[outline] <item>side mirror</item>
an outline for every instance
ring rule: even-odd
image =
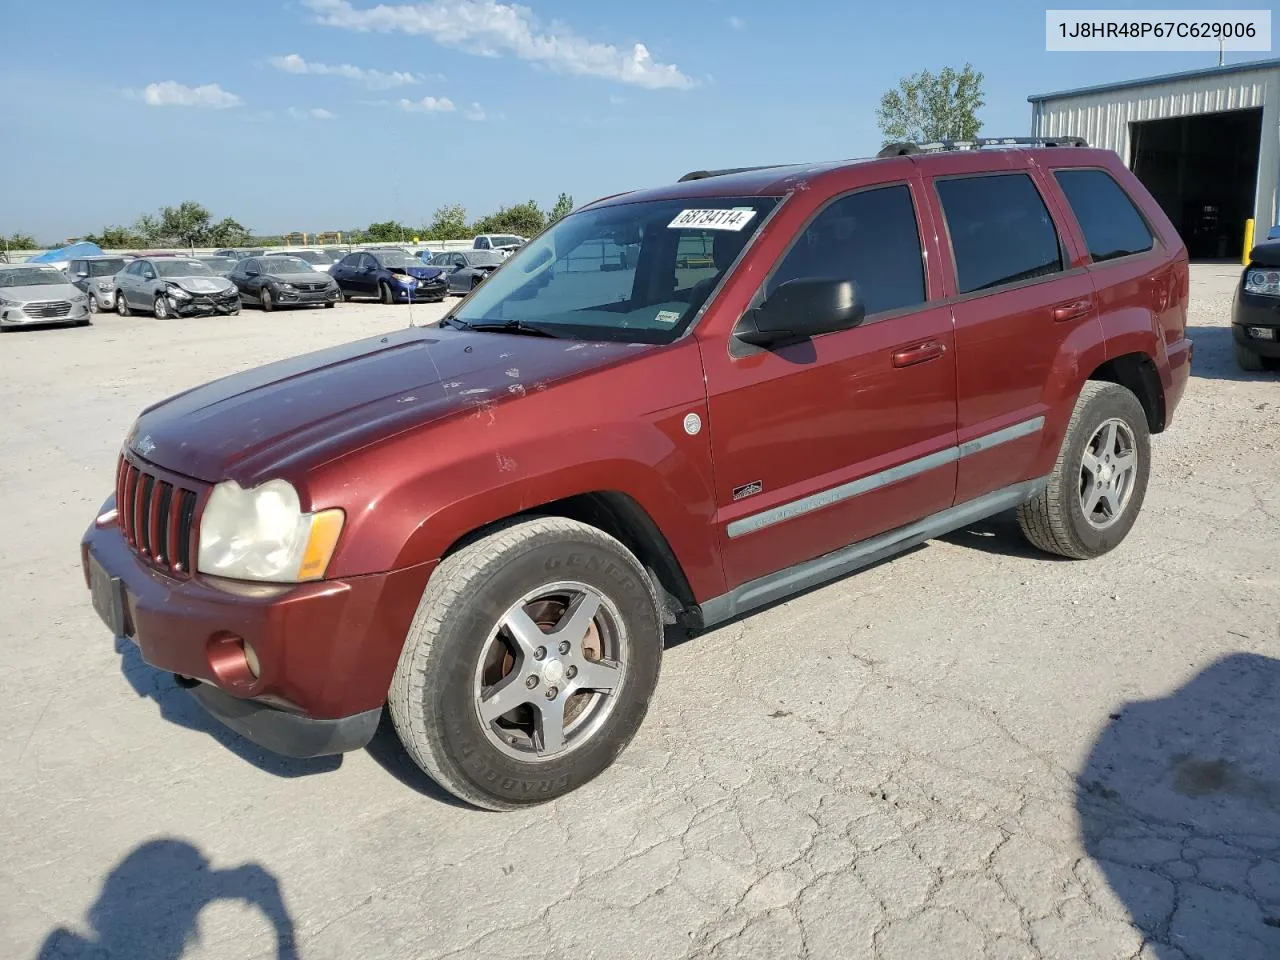
[[[865,318],[865,306],[855,282],[828,278],[802,278],[783,283],[758,307],[748,311],[737,324],[733,335],[746,343],[765,347],[803,340],[824,334],[853,328]]]

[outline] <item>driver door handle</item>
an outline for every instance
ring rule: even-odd
[[[897,350],[892,354],[892,365],[899,368],[917,364],[941,357],[945,352],[945,345],[938,341],[928,341]]]
[[[1088,314],[1093,309],[1093,300],[1085,298],[1056,306],[1053,311],[1054,322],[1061,322],[1079,318]]]

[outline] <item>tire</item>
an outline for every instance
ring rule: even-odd
[[[261,308],[265,312],[271,312],[276,308],[269,288],[264,286],[260,291],[259,296]]]
[[[1145,497],[1150,471],[1150,434],[1145,411],[1135,395],[1123,387],[1107,382],[1087,381],[1079,395],[1056,462],[1045,490],[1017,509],[1018,523],[1027,540],[1041,550],[1073,559],[1091,559],[1111,551],[1124,540],[1136,520]],[[1131,465],[1127,470],[1122,465],[1132,457]],[[1097,505],[1087,513],[1090,502]]]
[[[154,298],[153,311],[154,315],[157,320],[166,320],[172,318],[169,309],[168,303],[163,295],[159,295]]]
[[[470,289],[473,291],[482,283],[482,279],[479,277],[473,277],[471,283]]]
[[[1268,368],[1264,358],[1238,343],[1233,341],[1236,364],[1242,371],[1251,372],[1263,372]]]
[[[347,302],[347,298],[344,291],[340,288],[339,288],[336,300],[335,302],[340,303]]]
[[[90,314],[95,315],[99,314],[101,311],[96,294],[91,294],[89,298],[88,309]]]
[[[380,299],[383,304],[388,305],[394,304],[394,295],[392,289],[385,281],[381,281],[379,285],[380,289]]]
[[[121,317],[127,317],[131,316],[131,311],[123,292],[117,291],[116,295],[115,304],[116,313]]]
[[[327,301],[324,305],[326,309],[331,309],[336,307],[336,301]]]
[[[391,686],[388,702],[393,725],[411,758],[442,787],[471,805],[492,810],[512,809],[548,801],[584,785],[610,766],[634,735],[644,717],[659,676],[663,639],[662,619],[653,585],[640,563],[621,543],[596,528],[558,517],[544,517],[507,525],[448,556],[432,574],[411,626]],[[581,609],[547,597],[597,597],[598,609],[581,639],[574,637],[568,655],[548,641],[541,661],[534,646],[547,634],[548,626],[568,624]],[[490,695],[509,676],[503,703],[517,704],[499,720],[481,720],[482,690]],[[557,751],[555,733],[548,744],[541,717],[554,702],[555,709],[579,711],[557,725],[564,739]],[[574,683],[574,675],[602,677],[618,684],[609,694]],[[527,643],[517,644],[502,623],[524,614]]]

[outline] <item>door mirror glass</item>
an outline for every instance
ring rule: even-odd
[[[867,313],[857,285],[854,281],[823,278],[800,278],[783,283],[758,307],[747,312],[738,323],[735,334],[738,339],[759,346],[773,346],[807,339],[824,334],[850,329],[862,321]]]

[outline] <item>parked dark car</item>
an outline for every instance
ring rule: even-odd
[[[505,257],[498,251],[474,250],[448,251],[435,254],[427,261],[430,265],[440,267],[446,271],[447,287],[450,294],[464,295],[477,287],[504,262]]]
[[[338,286],[328,274],[314,268],[304,260],[295,257],[271,255],[263,257],[242,259],[236,263],[229,277],[238,289],[244,303],[260,305],[264,311],[270,312],[277,307],[305,305],[322,305],[332,309],[340,297]]]
[[[214,256],[227,257],[237,260],[264,255],[266,251],[262,248],[226,248],[214,251]]]
[[[196,258],[210,268],[212,272],[219,276],[228,277],[238,261],[234,258],[214,255],[215,256],[204,256]]]
[[[93,256],[73,259],[68,265],[67,274],[73,286],[89,296],[89,312],[95,314],[112,308],[115,289],[115,275],[128,265],[130,258],[123,256]]]
[[[158,319],[180,317],[238,314],[242,303],[235,286],[228,279],[215,275],[207,265],[194,258],[164,257],[148,257],[136,260],[115,276],[115,306],[119,316],[129,316],[133,310],[152,313]]]
[[[1246,371],[1280,370],[1280,239],[1259,243],[1251,250],[1249,266],[1242,272],[1233,303],[1232,327],[1235,355],[1239,367]]]
[[[438,267],[428,266],[416,256],[400,251],[367,250],[350,253],[331,268],[330,273],[345,297],[365,297],[381,299],[382,303],[440,301],[446,297],[447,286],[443,270]]]

